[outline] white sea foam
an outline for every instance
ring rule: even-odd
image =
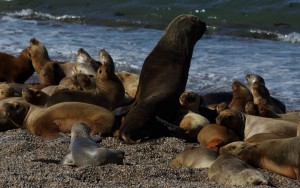
[[[300,43],[300,34],[296,32],[294,32],[284,35],[279,34],[278,37],[279,39],[285,42],[298,43]]]

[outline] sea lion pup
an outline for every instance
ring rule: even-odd
[[[216,151],[207,148],[197,147],[189,147],[183,150],[176,158],[171,161],[170,166],[173,167],[181,167],[200,168],[209,168],[213,163],[216,159],[218,155]]]
[[[135,97],[139,80],[139,76],[138,74],[125,71],[122,71],[115,73],[122,82],[124,86],[125,92],[133,99]]]
[[[91,57],[89,53],[82,48],[80,48],[77,53],[76,56],[76,62],[79,63],[84,63],[88,64],[93,67],[93,68],[96,72],[101,65],[101,63],[99,61],[95,60]]]
[[[268,90],[264,84],[261,84],[257,82],[254,82],[252,85],[253,90],[252,95],[253,93],[254,104],[259,105],[261,103],[266,104],[264,105],[272,111],[279,114],[285,113],[274,103],[270,96],[270,94]]]
[[[23,83],[30,77],[31,77],[34,72],[34,70],[28,48],[25,48],[18,56],[14,56],[6,53],[0,52],[0,82],[4,82],[2,81],[8,82],[19,83]]]
[[[100,148],[98,144],[93,141],[90,137],[90,128],[84,123],[76,123],[72,126],[71,133],[71,141],[67,153],[61,162],[62,164],[72,166],[76,166],[78,167],[86,165],[96,166],[108,164],[123,164],[124,155],[123,151],[116,150],[104,148]]]
[[[41,85],[57,85],[62,78],[65,77],[69,77],[77,73],[82,73],[96,75],[96,70],[93,69],[90,65],[86,64],[70,62],[63,62],[55,61],[51,60],[48,54],[48,52],[46,48],[41,42],[34,38],[33,37],[30,41],[29,52],[31,56],[33,66],[38,75],[40,82]]]
[[[277,134],[288,137],[292,137],[296,136],[298,124],[286,121],[280,120],[276,120],[269,118],[260,117],[258,116],[248,115],[238,111],[230,109],[228,109],[221,112],[220,114],[216,119],[217,124],[226,127],[230,129],[238,135],[241,140],[246,139],[256,134],[261,133],[272,133]]]
[[[247,74],[246,77],[247,82],[249,87],[252,94],[254,95],[253,92],[253,83],[255,82],[259,83],[263,85],[265,85],[265,83],[264,79],[260,76],[256,74],[250,73],[252,74]],[[280,108],[281,111],[285,113],[286,111],[286,107],[284,103],[283,103],[279,100],[271,96],[270,97],[271,99],[274,104],[276,104],[277,107]]]
[[[136,143],[136,140],[144,138],[149,136],[153,136],[157,133],[164,135],[163,127],[158,123],[157,125],[156,116],[157,116],[169,122],[173,122],[174,118],[180,107],[178,99],[181,94],[185,89],[192,55],[195,44],[202,36],[206,29],[206,24],[197,17],[192,15],[181,15],[177,17],[169,24],[160,40],[145,60],[141,70],[137,92],[134,101],[130,107],[128,112],[120,128],[119,137],[126,143]]]
[[[268,178],[263,174],[235,156],[231,154],[226,153],[219,156],[215,161],[210,167],[208,171],[208,177],[210,181],[215,182],[219,184],[230,185],[267,185],[268,183]]]
[[[189,110],[193,112],[198,113],[199,106],[201,105],[201,99],[200,95],[196,92],[192,90],[186,90],[180,95],[179,100],[180,103],[183,108]]]
[[[251,102],[247,102],[245,106],[245,113],[249,115],[252,115],[259,116],[259,112],[257,104],[256,106],[251,100]]]
[[[256,134],[245,140],[245,142],[250,143],[255,143],[253,144],[268,140],[273,139],[281,139],[286,138],[288,137],[272,133],[258,133],[260,134]]]
[[[262,168],[287,177],[298,180],[300,183],[300,152],[299,148],[300,142],[300,137],[298,136],[296,137],[280,139],[273,139],[261,142],[253,145],[249,144],[244,149],[240,149],[238,145],[232,149],[228,149],[227,152],[233,153],[237,155],[242,160],[255,167]]]
[[[201,146],[207,148],[214,149],[212,150],[218,151],[220,147],[232,142],[238,141],[240,140],[238,136],[235,133],[223,126],[221,126],[214,124],[210,124],[201,129],[197,137],[197,139]]]
[[[99,52],[99,56],[102,56],[102,53],[107,53],[105,56],[109,58],[104,61],[102,57],[103,64],[99,68],[97,72],[96,79],[96,90],[79,91],[75,91],[67,90],[59,91],[50,96],[48,100],[45,105],[45,107],[51,106],[58,103],[62,102],[71,101],[83,102],[100,106],[104,107],[110,110],[112,110],[118,107],[123,103],[125,96],[125,92],[124,87],[122,83],[115,73],[115,69],[114,64],[109,54],[104,50]]]
[[[25,100],[26,101],[31,104],[39,106],[44,106],[46,103],[49,97],[49,94],[48,94],[43,91],[39,89],[31,88],[24,88],[22,91],[22,96]]]
[[[71,129],[74,123],[79,122],[87,123],[87,124],[91,129],[91,135],[97,135],[104,136],[111,135],[114,122],[115,118],[112,112],[102,107],[90,104],[75,102],[68,102],[62,103],[46,108],[39,107],[23,101],[12,100],[0,104],[0,113],[11,120],[16,126],[20,128],[24,128],[28,130],[35,135],[39,135],[45,138],[57,138],[60,132],[66,133],[71,131]]]
[[[240,82],[238,81],[234,81],[232,85],[233,95],[233,97],[231,101],[228,106],[229,106],[230,109],[237,110],[243,112],[245,112],[245,106],[248,102],[252,102],[253,101],[253,97],[251,91],[244,85]]]

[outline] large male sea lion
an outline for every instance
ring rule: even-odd
[[[100,148],[97,143],[94,142],[90,137],[90,128],[86,124],[82,123],[77,123],[72,126],[71,133],[71,141],[67,153],[61,162],[61,163],[65,165],[76,166],[81,167],[79,166],[90,165],[95,166],[109,164],[123,164],[124,152],[122,151],[111,149],[104,148]]]
[[[254,168],[243,161],[239,159],[235,156],[231,154],[221,154],[210,167],[208,171],[208,176],[210,181],[215,182],[219,184],[230,185],[266,185],[268,184],[268,180],[266,176]]]
[[[159,127],[155,128],[156,120],[156,115],[167,121],[172,122],[180,106],[178,99],[181,94],[185,89],[192,55],[195,44],[202,36],[206,29],[206,24],[197,17],[192,15],[180,15],[171,22],[166,29],[163,35],[155,47],[145,60],[141,72],[136,96],[133,103],[120,128],[119,135],[126,143],[133,143],[137,140],[152,135],[157,131],[162,129]]]
[[[183,150],[176,158],[171,161],[170,166],[173,167],[182,167],[201,168],[209,168],[213,163],[216,159],[218,155],[216,151],[207,148],[197,147],[189,147]]]
[[[34,73],[34,69],[32,63],[28,48],[25,48],[18,56],[14,56],[6,53],[0,52],[0,82],[6,81],[5,82],[23,83]]]
[[[248,115],[238,111],[230,109],[229,109],[222,111],[218,117],[216,119],[218,125],[221,125],[226,127],[230,129],[236,133],[240,138],[241,140],[246,139],[254,135],[254,134],[263,133],[272,133],[288,137],[291,137],[296,136],[297,132],[297,128],[298,124],[286,121],[280,120],[276,120],[269,118],[260,117],[258,116]]]
[[[0,113],[13,122],[16,126],[21,128],[25,128],[35,135],[39,135],[46,138],[53,138],[58,137],[59,132],[70,132],[72,127],[74,123],[78,122],[82,122],[87,124],[91,129],[91,134],[97,134],[105,136],[111,134],[114,123],[115,118],[111,111],[99,106],[84,103],[74,102],[68,102],[62,103],[46,108],[39,107],[31,104],[30,103],[17,100],[11,100],[0,104]]]

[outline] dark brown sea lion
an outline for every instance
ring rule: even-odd
[[[245,112],[245,106],[248,102],[252,102],[253,101],[253,97],[251,91],[245,86],[242,83],[238,81],[234,81],[232,85],[233,95],[233,97],[231,101],[228,106],[229,106],[230,109],[237,110],[243,112]]]
[[[259,116],[259,112],[257,104],[256,106],[251,100],[251,102],[247,102],[245,106],[245,113],[249,115],[254,115]]]
[[[231,154],[227,153],[219,156],[215,161],[210,167],[208,171],[208,177],[210,181],[215,182],[219,184],[230,185],[267,185],[268,183],[268,178],[263,174],[248,164]]]
[[[46,103],[49,97],[49,95],[43,91],[39,89],[31,88],[24,88],[22,91],[22,96],[25,100],[31,104],[39,106],[44,106]]]
[[[191,111],[196,113],[200,113],[198,112],[199,106],[200,106],[202,101],[200,95],[196,92],[192,90],[186,90],[180,95],[179,100],[180,103],[183,108]]]
[[[180,107],[178,99],[181,94],[185,89],[192,55],[195,44],[202,36],[206,29],[206,24],[197,17],[192,15],[180,15],[171,22],[166,29],[162,37],[152,51],[145,60],[141,72],[137,92],[132,107],[126,116],[120,128],[119,135],[126,143],[135,143],[136,140],[155,134],[157,131],[161,132],[161,126],[156,126],[156,115],[171,123]]]
[[[215,151],[207,148],[195,147],[189,147],[183,150],[176,158],[171,161],[170,166],[173,167],[181,167],[200,168],[208,168],[211,166],[218,156],[218,153]]]
[[[6,82],[23,83],[34,73],[34,69],[32,63],[28,48],[25,48],[18,56],[14,56],[6,53],[0,52],[0,82]]]
[[[72,126],[71,133],[71,140],[68,151],[64,158],[61,162],[62,164],[72,166],[76,166],[81,167],[79,166],[89,165],[96,166],[108,164],[123,164],[124,155],[123,151],[105,148],[100,148],[98,144],[93,141],[90,136],[90,128],[84,123],[77,123]]]
[[[101,63],[99,61],[95,60],[91,57],[89,53],[82,48],[80,48],[77,53],[76,56],[76,62],[79,63],[84,63],[88,64],[94,68],[94,70],[98,70],[98,69],[101,65]]]
[[[296,136],[297,132],[297,128],[298,124],[286,121],[280,120],[276,120],[269,118],[260,117],[258,116],[248,115],[238,111],[230,109],[228,109],[221,112],[220,114],[216,119],[217,124],[224,126],[230,129],[234,132],[239,136],[241,140],[246,139],[256,134],[261,133],[272,133],[288,137]]]
[[[83,102],[93,104],[104,107],[108,109],[112,110],[118,107],[123,103],[125,96],[125,92],[124,87],[120,79],[116,76],[114,64],[110,56],[106,51],[100,51],[100,57],[102,53],[107,53],[106,57],[110,57],[109,59],[103,61],[103,65],[100,66],[97,72],[96,79],[96,90],[80,91],[75,91],[67,90],[59,91],[50,96],[45,106],[47,107],[61,102],[72,101]]]
[[[35,135],[39,135],[45,138],[55,138],[59,136],[59,132],[68,133],[70,132],[73,125],[78,122],[82,122],[87,124],[91,130],[91,134],[94,135],[106,136],[112,134],[112,130],[114,123],[115,118],[112,112],[102,107],[90,104],[75,102],[68,102],[62,103],[46,108],[39,107],[23,101],[12,100],[7,102],[0,104],[0,113],[12,121],[16,126],[20,128],[24,128],[28,130]]]
[[[256,74],[250,73],[252,74],[247,74],[246,77],[247,82],[249,86],[250,90],[254,97],[253,90],[253,83],[257,82],[256,83],[258,84],[265,85],[265,83],[264,79],[260,76]],[[286,111],[286,107],[284,103],[283,103],[279,100],[271,96],[270,97],[273,104],[275,104],[284,114]],[[256,104],[258,104],[258,102],[253,102]],[[271,101],[267,102],[270,103],[270,102]],[[269,97],[268,98],[270,101]],[[256,99],[257,101],[257,98]]]
[[[198,135],[197,139],[200,144],[202,147],[206,147],[214,150],[218,152],[219,148],[227,144],[233,142],[238,141],[240,140],[238,136],[235,133],[223,126],[221,126],[214,124],[210,124],[201,129]]]
[[[241,150],[239,146],[235,148],[229,148],[225,146],[227,150],[226,151],[237,155],[242,160],[255,167],[266,169],[281,175],[294,179],[298,180],[300,183],[300,152],[299,148],[300,144],[300,137],[299,136],[295,137],[282,139],[273,139],[261,142],[253,145],[249,144]]]

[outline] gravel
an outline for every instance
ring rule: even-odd
[[[53,140],[43,140],[41,137],[33,135],[26,130],[22,129],[16,129],[0,133],[0,154],[1,158],[0,165],[0,186],[3,187],[232,187],[209,182],[207,174],[208,169],[176,168],[169,167],[169,162],[188,146],[198,146],[198,143],[187,143],[183,140],[170,137],[166,137],[150,140],[134,145],[127,145],[117,139],[110,137],[105,138],[99,143],[102,147],[118,149],[126,152],[125,155],[124,165],[117,165],[111,164],[103,166],[91,166],[75,167],[65,166],[60,163],[69,146],[70,139],[70,135],[65,134],[58,138]],[[276,187],[299,187],[299,183],[295,180],[290,179],[270,172],[265,170],[258,169],[269,176],[270,183]],[[244,186],[247,187],[270,187],[268,186]]]

